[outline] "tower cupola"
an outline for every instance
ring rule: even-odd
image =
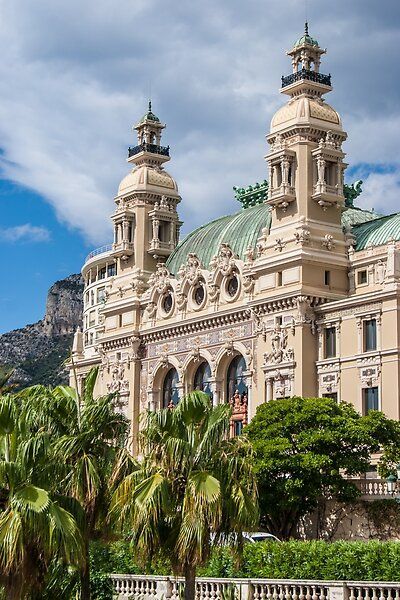
[[[292,49],[286,53],[292,60],[292,74],[282,77],[282,92],[287,94],[293,97],[304,92],[314,96],[320,96],[325,93],[331,91],[331,76],[320,73],[321,56],[327,52],[320,47],[318,41],[309,36],[308,25],[306,21],[304,34],[295,43]]]
[[[149,100],[148,109],[138,123],[133,127],[137,132],[137,146],[128,148],[128,162],[132,162],[137,165],[147,164],[150,165],[160,165],[170,160],[169,151],[169,146],[162,146],[161,143],[162,130],[166,127],[154,113],[153,114],[151,100]]]

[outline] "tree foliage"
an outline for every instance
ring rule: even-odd
[[[372,412],[366,416],[361,416],[351,405],[326,398],[295,398],[279,399],[259,406],[256,415],[245,430],[254,450],[254,465],[259,487],[260,507],[263,523],[271,532],[284,539],[294,535],[301,518],[315,509],[320,498],[334,498],[342,502],[354,500],[358,495],[358,489],[348,478],[368,471],[372,454],[387,446],[400,446],[399,425],[378,412]]]
[[[201,392],[193,392],[181,400],[174,410],[164,409],[146,415],[140,439],[142,459],[137,470],[123,480],[115,494],[113,502],[113,513],[121,525],[128,524],[132,530],[132,542],[143,562],[150,560],[161,550],[169,555],[174,572],[185,576],[185,598],[193,599],[196,568],[208,559],[211,547],[231,534],[233,543],[237,542],[243,529],[254,525],[257,521],[257,493],[251,465],[251,447],[245,438],[228,439],[230,412],[229,404],[212,407],[209,397]]]
[[[70,511],[65,508],[69,500],[63,495],[58,495],[52,485],[52,456],[49,435],[43,428],[31,428],[28,420],[24,416],[23,407],[10,395],[0,396],[0,582],[4,587],[8,599],[21,600],[29,592],[36,591],[40,592],[44,585],[47,570],[52,560],[61,560],[73,565],[79,565],[83,560],[83,539],[77,523]]]

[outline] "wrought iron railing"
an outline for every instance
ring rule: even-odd
[[[134,147],[128,147],[128,158],[140,153],[141,152],[145,151],[165,156],[169,156],[169,150],[170,150],[169,146],[165,147],[154,144],[145,143],[145,142]]]
[[[331,86],[331,74],[327,75],[317,72],[305,69],[302,69],[298,71],[287,76],[282,76],[282,87],[285,87],[303,79],[312,81],[329,86]]]
[[[107,244],[95,249],[88,254],[85,261],[86,262],[95,256],[108,252],[112,250],[112,244]]]

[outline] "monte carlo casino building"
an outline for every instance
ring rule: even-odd
[[[266,154],[268,178],[262,182],[234,192],[243,209],[205,224],[179,241],[180,220],[178,210],[181,199],[176,182],[163,166],[170,160],[169,148],[160,141],[165,126],[150,108],[135,127],[138,141],[128,152],[129,173],[121,181],[115,201],[113,243],[90,253],[81,271],[85,280],[83,329],[74,338],[72,383],[83,387],[85,377],[93,366],[100,366],[96,393],[118,392],[118,402],[132,422],[133,439],[137,431],[139,415],[143,410],[174,406],[185,393],[195,389],[205,390],[215,403],[232,404],[231,432],[236,435],[252,417],[260,403],[289,396],[327,396],[352,403],[362,414],[377,408],[392,418],[399,419],[400,362],[399,357],[400,319],[400,214],[385,216],[355,206],[361,185],[344,186],[345,154],[343,147],[347,137],[339,113],[324,100],[331,89],[331,77],[320,72],[320,62],[326,51],[309,35],[307,30],[288,53],[293,72],[281,80],[285,104],[272,117]]]

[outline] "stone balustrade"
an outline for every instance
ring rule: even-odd
[[[350,480],[357,486],[361,493],[361,496],[364,497],[374,499],[371,497],[380,498],[390,498],[391,496],[388,490],[388,486],[386,480],[382,479],[371,479],[360,478]]]
[[[359,582],[288,580],[254,579],[202,578],[197,578],[196,583],[196,600],[400,600],[400,582]],[[180,600],[183,596],[183,579],[175,577],[111,574],[116,600]]]

